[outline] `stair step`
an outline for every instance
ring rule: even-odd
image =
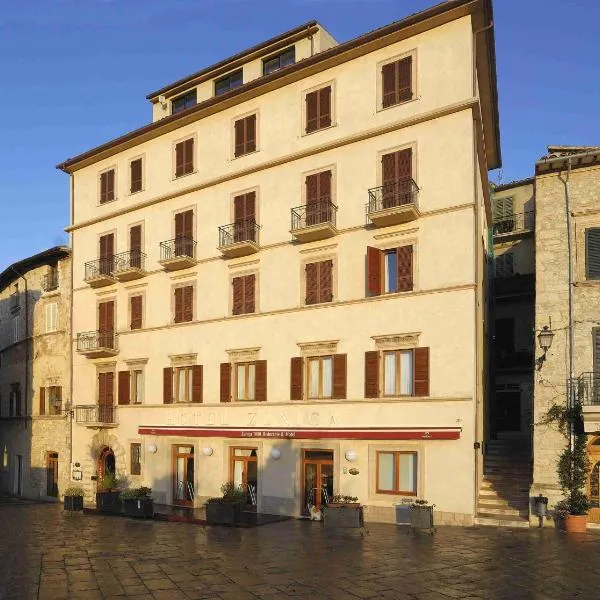
[[[522,496],[510,497],[488,496],[484,496],[480,495],[478,499],[478,507],[487,506],[501,508],[516,508],[529,509],[529,498]]]
[[[526,518],[529,513],[528,509],[523,509],[500,507],[487,507],[489,506],[479,507],[478,505],[477,514],[483,516],[511,516],[521,518]]]
[[[506,520],[493,518],[483,517],[478,516],[474,520],[474,524],[479,526],[483,526],[517,528],[529,528],[529,520]]]

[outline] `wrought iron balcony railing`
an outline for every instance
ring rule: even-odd
[[[532,211],[521,213],[516,213],[501,219],[495,219],[493,225],[493,235],[496,236],[529,231],[533,231],[535,223],[535,213]]]
[[[127,251],[114,255],[114,273],[117,273],[134,269],[145,271],[145,266],[146,254],[139,251]]]
[[[160,245],[160,261],[167,261],[182,257],[196,258],[196,250],[197,242],[192,238],[184,236],[179,236],[174,239],[161,242]]]
[[[113,331],[101,331],[99,330],[80,333],[77,334],[77,352],[91,352],[102,349],[117,350],[117,334]]]
[[[112,277],[114,269],[114,256],[110,256],[90,261],[85,263],[85,280],[87,281],[96,279],[100,277]]]
[[[116,424],[116,407],[109,405],[86,405],[84,406],[75,406],[75,419],[76,423],[89,424]]]
[[[337,207],[329,198],[325,198],[313,203],[296,207],[291,209],[291,230],[293,231],[317,225],[331,223],[334,227],[336,223]]]
[[[368,213],[372,213],[388,209],[411,205],[418,206],[418,195],[419,189],[415,181],[411,179],[405,179],[405,180],[389,183],[379,187],[373,188],[368,190],[369,198],[367,208]]]
[[[224,248],[239,243],[248,242],[259,243],[259,226],[254,219],[246,219],[244,220],[239,220],[231,224],[219,227],[219,247]]]
[[[58,269],[52,269],[43,276],[42,283],[42,287],[43,291],[47,292],[55,290],[58,288]]]
[[[585,372],[573,380],[572,384],[574,387],[576,398],[584,405],[600,405],[600,372]]]

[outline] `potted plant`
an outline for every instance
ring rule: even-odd
[[[123,505],[123,511],[126,516],[141,518],[153,518],[153,500],[151,496],[152,491],[150,487],[142,486],[121,491],[120,495]]]
[[[81,487],[73,486],[69,487],[65,490],[64,501],[64,510],[73,511],[79,511],[83,510],[83,500],[85,493]]]
[[[324,515],[324,526],[327,528],[359,528],[364,525],[363,508],[358,501],[358,497],[346,495],[334,495],[325,506],[323,511]]]
[[[240,524],[241,520],[242,505],[245,502],[246,496],[243,490],[236,486],[233,482],[229,481],[221,486],[222,497],[211,498],[206,501],[206,517],[208,524],[215,525],[223,525],[236,526]]]
[[[427,530],[431,533],[434,533],[433,514],[433,509],[435,505],[429,504],[427,500],[423,499],[415,499],[409,507],[410,515],[410,524],[412,529],[417,530]]]
[[[96,494],[96,506],[98,511],[111,514],[121,514],[122,510],[122,503],[120,497],[119,483],[115,474],[113,473],[106,473],[98,482],[98,490]]]

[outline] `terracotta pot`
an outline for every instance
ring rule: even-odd
[[[564,519],[564,523],[565,529],[568,533],[585,533],[587,528],[587,515],[567,515]]]

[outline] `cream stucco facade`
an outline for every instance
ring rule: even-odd
[[[451,2],[338,47],[318,23],[307,29],[307,38],[279,39],[279,47],[296,46],[296,63],[275,76],[260,76],[261,59],[272,56],[271,47],[234,59],[243,63],[245,85],[216,99],[211,97],[215,78],[197,84],[197,105],[175,116],[161,116],[159,94],[170,100],[168,87],[153,95],[153,124],[59,165],[71,175],[71,225],[73,260],[73,461],[81,464],[85,488],[92,495],[107,452],[114,454],[117,473],[152,487],[156,502],[169,504],[183,501],[199,506],[225,483],[252,468],[257,511],[301,515],[314,498],[307,489],[314,483],[318,492],[357,495],[370,519],[396,522],[401,502],[421,496],[436,504],[440,523],[471,524],[474,515],[482,458],[473,443],[483,440],[485,368],[485,259],[491,211],[486,170],[499,164],[493,57],[493,37],[489,31],[473,35],[491,16],[488,2]],[[411,282],[406,290],[372,294],[368,248],[385,251],[412,246]],[[311,241],[303,241],[292,220],[292,209],[307,205],[307,176],[330,170],[332,211],[326,227],[310,227]],[[408,202],[375,213],[369,199],[383,193],[382,156],[410,149],[412,192]],[[323,393],[321,399],[309,399],[308,359],[344,355],[343,392]],[[383,108],[382,66],[411,57],[411,99]],[[258,233],[250,240],[235,237],[228,246],[218,228],[237,222],[235,198],[253,192]],[[306,134],[306,94],[324,87],[331,87],[331,125]],[[178,212],[192,214],[193,256],[177,266],[164,254],[168,241],[178,237]],[[114,263],[107,269],[102,261],[131,251],[131,228],[140,225],[143,263],[133,279],[120,277]],[[307,305],[307,264],[331,261],[330,299]],[[235,156],[235,121],[256,114],[256,147],[251,153]],[[233,280],[254,275],[253,312],[234,315]],[[255,364],[256,394],[264,401],[236,400],[238,364]],[[384,489],[384,460],[402,461],[405,452],[412,458],[408,473],[396,465],[390,476],[410,481],[411,493]],[[395,350],[403,355],[407,390],[385,395],[392,371],[384,363]],[[105,302],[112,302],[115,318],[109,343],[94,337]],[[177,144],[193,138],[193,169],[177,177]],[[376,398],[367,393],[367,353],[377,352]],[[142,190],[130,194],[130,161],[142,158]],[[114,171],[114,200],[101,202],[102,173]],[[294,357],[304,357],[301,398],[294,400]],[[188,316],[181,322],[176,289],[192,289]],[[187,392],[169,380],[188,366],[194,377]],[[131,296],[142,296],[141,325],[132,329]],[[100,256],[103,236],[113,234],[110,253]],[[248,449],[252,467],[236,455],[235,448]],[[121,381],[129,381],[126,395],[120,395]]]

